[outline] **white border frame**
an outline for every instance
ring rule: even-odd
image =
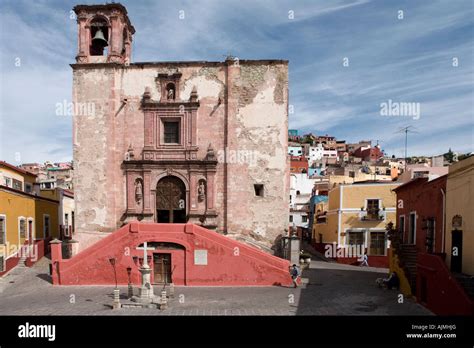
[[[22,246],[21,241],[20,222],[20,221],[24,220],[25,222],[25,241],[28,239],[26,238],[27,232],[27,218],[24,216],[19,216],[18,219],[18,247]]]

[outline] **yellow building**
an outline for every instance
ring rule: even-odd
[[[34,191],[34,184],[36,176],[5,162],[0,161],[0,275],[17,265],[21,256],[31,257],[44,255],[44,242],[59,236],[58,223],[58,210],[59,202],[53,199],[37,196]],[[28,249],[32,255],[21,255],[20,247],[24,245],[31,245]],[[36,245],[42,250],[37,250],[32,247]]]
[[[325,220],[320,214],[316,219],[313,228],[313,240],[326,244],[335,243],[338,249],[357,250],[362,253],[367,252],[370,266],[388,266],[387,251],[389,244],[386,231],[386,224],[391,221],[395,224],[396,216],[396,196],[393,190],[400,183],[370,182],[357,182],[353,184],[343,184],[338,186],[330,191]],[[338,260],[354,261],[353,257],[349,257],[337,256]]]
[[[474,156],[470,157],[452,165],[449,168],[446,187],[446,214],[445,237],[446,263],[452,272],[474,275],[474,235]]]
[[[60,228],[63,232],[63,236],[71,237],[75,227],[75,211],[74,194],[72,191],[65,189],[57,187],[53,189],[40,189],[40,196],[48,198],[59,201],[58,217],[58,221]]]

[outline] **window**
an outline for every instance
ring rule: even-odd
[[[4,178],[5,180],[5,186],[10,187],[12,187],[11,182],[11,178],[4,177],[6,178]]]
[[[22,191],[23,190],[23,186],[21,181],[14,179],[12,179],[13,183],[12,188],[18,190]]]
[[[254,186],[255,196],[263,197],[264,195],[264,185],[262,184],[255,184]]]
[[[6,221],[5,216],[0,216],[0,244],[6,244]]]
[[[377,199],[368,199],[367,202],[367,215],[369,219],[378,219],[379,217],[379,200]]]
[[[369,254],[372,255],[377,255],[381,256],[385,255],[385,242],[386,244],[385,236],[385,232],[371,232],[370,235],[370,245]]]
[[[402,239],[404,238],[405,230],[405,217],[406,216],[403,215],[399,216],[399,223],[398,228],[399,234]]]
[[[302,222],[308,222],[308,216],[304,215],[302,217]]]
[[[290,215],[289,218],[289,222],[293,222],[293,215]]]
[[[28,220],[28,240],[32,241],[34,240],[33,231],[33,220],[34,219],[30,218]]]
[[[4,255],[0,255],[0,272],[4,272],[5,270],[5,257]]]
[[[25,183],[25,192],[28,193],[32,193],[32,185],[28,183]]]
[[[19,223],[19,231],[20,239],[25,239],[26,237],[26,219],[24,218],[20,218]]]
[[[71,212],[72,228],[72,233],[74,233],[75,229],[75,220],[74,211]]]
[[[44,220],[44,224],[43,228],[44,228],[43,238],[48,238],[50,235],[50,219],[49,215],[43,215]]]
[[[298,189],[296,192],[296,195],[300,195],[300,191]]]
[[[359,232],[349,231],[348,234],[348,243],[346,244],[353,245],[360,245],[360,246],[364,245],[364,237],[365,233],[361,231]]]
[[[412,213],[410,213],[409,222],[409,227],[408,244],[415,244],[416,236],[416,213],[414,212]]]
[[[434,252],[435,240],[435,219],[433,218],[427,218],[426,223],[426,231],[427,229],[426,236],[426,249],[427,253],[432,253]]]
[[[413,177],[414,178],[418,178],[427,177],[429,175],[429,171],[416,171],[418,172],[414,172]]]
[[[179,142],[179,122],[173,121],[175,122],[164,122],[164,142],[167,143],[171,143],[178,144]]]
[[[66,236],[70,236],[69,223],[69,215],[66,213],[65,212],[64,219],[64,235]]]

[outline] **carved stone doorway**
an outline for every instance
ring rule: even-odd
[[[184,183],[178,178],[174,176],[167,176],[160,180],[157,185],[156,194],[156,207],[157,211],[156,218],[158,223],[187,223],[186,204],[186,189]]]

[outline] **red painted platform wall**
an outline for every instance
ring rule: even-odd
[[[453,277],[440,256],[423,253],[419,253],[417,267],[417,300],[437,315],[474,315],[474,303],[472,301]],[[426,283],[426,291],[424,297],[422,293],[422,281],[423,277]]]
[[[51,248],[53,284],[66,285],[115,285],[114,272],[108,258],[116,258],[117,283],[125,286],[128,282],[127,267],[132,267],[131,280],[134,285],[140,285],[140,275],[138,267],[133,260],[133,256],[143,256],[143,250],[135,249],[144,242],[164,242],[180,244],[184,250],[174,250],[172,257],[172,267],[176,266],[173,276],[174,285],[209,286],[258,286],[281,285],[290,286],[292,282],[289,272],[289,261],[268,254],[244,243],[238,242],[214,232],[193,224],[163,224],[134,222],[121,228],[78,254],[70,259],[62,259],[60,249],[61,244],[52,244]],[[207,265],[194,265],[194,250],[207,250]],[[152,254],[160,250],[149,251],[147,256],[152,259]]]
[[[47,253],[49,248],[49,244],[43,240],[35,240],[33,247],[37,248],[35,257],[30,257],[32,256],[27,255],[25,262],[26,267],[31,267],[38,261]],[[0,272],[0,276],[3,276],[19,264],[20,258],[17,253],[16,255],[9,258],[5,261],[5,268],[3,272]],[[24,246],[28,245],[25,241]]]

